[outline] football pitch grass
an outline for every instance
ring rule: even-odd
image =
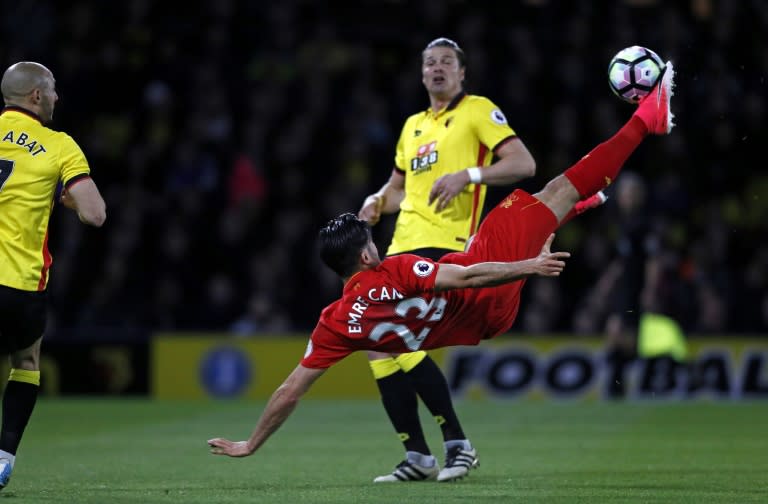
[[[234,459],[210,455],[205,440],[216,435],[242,440],[249,434],[264,403],[241,401],[177,402],[102,399],[41,399],[22,443],[11,483],[0,494],[0,503],[278,503],[415,503],[596,502],[723,503],[768,502],[768,403],[662,402],[631,402],[627,403],[469,400],[457,402],[457,410],[479,454],[481,467],[458,483],[372,484],[373,476],[389,472],[404,456],[378,401],[304,401],[278,433],[250,458]],[[442,463],[442,447],[437,425],[421,410],[428,440]]]

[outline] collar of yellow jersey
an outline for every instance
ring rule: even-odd
[[[447,106],[436,113],[434,113],[430,107],[425,111],[429,115],[436,118],[443,114],[448,112],[454,110],[465,96],[467,96],[467,91],[462,90],[449,102]]]
[[[31,111],[22,107],[12,105],[10,106],[5,106],[0,113],[1,114],[7,112],[15,112],[23,114],[28,116],[31,118],[36,120],[42,124],[42,120],[38,115]]]

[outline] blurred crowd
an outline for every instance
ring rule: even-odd
[[[692,334],[768,332],[768,177],[765,148],[768,59],[768,3],[757,0],[562,2],[539,0],[499,2],[445,1],[364,1],[340,4],[310,0],[188,2],[179,10],[173,3],[144,0],[55,2],[45,1],[6,3],[2,20],[0,52],[6,65],[19,60],[39,60],[55,73],[60,98],[52,127],[70,133],[83,147],[108,206],[108,221],[102,230],[78,226],[74,215],[59,206],[54,211],[49,244],[54,260],[50,290],[54,312],[48,337],[72,337],[85,334],[147,334],[151,331],[222,330],[244,335],[311,330],[321,309],[340,294],[341,282],[321,265],[315,250],[316,231],[333,215],[359,209],[364,197],[389,178],[399,129],[407,116],[429,106],[420,78],[420,53],[427,42],[441,35],[455,39],[468,55],[468,92],[489,96],[502,109],[539,164],[536,177],[520,185],[534,191],[609,136],[629,117],[633,108],[611,94],[606,79],[607,62],[621,48],[639,43],[676,62],[678,91],[673,102],[679,125],[669,137],[648,139],[626,165],[647,183],[647,217],[663,278],[645,298],[673,316]],[[607,204],[569,223],[558,234],[554,247],[573,252],[564,276],[556,280],[534,280],[529,287],[514,331],[600,333],[608,315],[611,292],[622,278],[608,278],[622,230],[614,194]],[[386,246],[395,220],[389,217],[373,229],[377,242]],[[507,189],[489,191],[488,207],[502,199]]]

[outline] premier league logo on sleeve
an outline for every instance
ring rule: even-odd
[[[426,277],[430,275],[434,269],[434,264],[427,261],[420,260],[415,263],[413,267],[413,270],[416,275],[420,277]]]
[[[498,109],[494,109],[491,113],[491,119],[496,123],[500,125],[503,125],[507,123],[507,120],[505,116],[502,112],[502,111]]]

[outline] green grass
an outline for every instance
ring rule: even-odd
[[[205,441],[214,435],[243,440],[250,432],[263,403],[231,402],[154,402],[142,400],[41,400],[27,429],[11,484],[0,493],[0,502],[17,503],[269,503],[452,503],[558,502],[727,503],[766,502],[768,474],[768,404],[691,402],[572,403],[464,401],[456,404],[464,426],[479,451],[482,466],[468,478],[455,484],[424,483],[372,485],[373,476],[388,472],[403,456],[378,401],[304,401],[282,429],[256,455],[242,460],[210,456]],[[428,439],[435,451],[442,451],[437,425],[426,424]]]

